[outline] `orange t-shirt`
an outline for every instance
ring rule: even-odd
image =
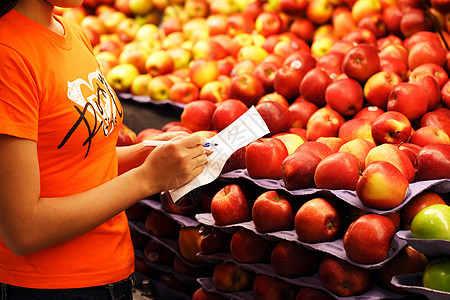
[[[80,26],[66,19],[57,17],[66,32],[63,37],[13,10],[0,19],[0,133],[36,141],[39,161],[41,197],[59,197],[82,192],[100,185],[117,176],[117,158],[115,148],[119,126],[122,122],[123,110],[117,97],[106,81],[96,60],[88,40]],[[130,275],[134,268],[134,253],[126,216],[123,212],[95,229],[73,240],[24,256],[15,256],[0,239],[0,282],[31,288],[72,288],[101,285],[122,280]]]

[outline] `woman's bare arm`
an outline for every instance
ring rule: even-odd
[[[170,144],[153,149],[141,165],[94,189],[78,194],[65,197],[51,198],[39,198],[40,192],[40,178],[36,142],[0,134],[0,163],[1,167],[0,178],[0,237],[13,252],[19,255],[28,254],[71,239],[81,235],[93,229],[138,201],[150,195],[185,184],[191,180],[202,171],[207,160],[203,146],[204,138],[194,135],[183,138]]]

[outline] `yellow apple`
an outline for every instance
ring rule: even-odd
[[[285,145],[288,151],[289,155],[295,152],[295,151],[299,146],[305,142],[299,135],[292,133],[280,133],[273,135],[273,138],[276,138],[282,141]]]
[[[128,92],[134,79],[140,74],[136,66],[126,63],[124,64],[119,64],[111,69],[106,75],[106,80],[115,91],[120,92]]]
[[[259,64],[260,63],[267,57],[268,53],[265,49],[259,46],[253,45],[246,45],[241,48],[238,52],[237,57],[237,62],[242,61],[248,59],[250,59],[254,61]]]
[[[130,88],[130,93],[134,95],[148,95],[148,85],[152,77],[148,74],[140,74],[133,80],[131,85]]]

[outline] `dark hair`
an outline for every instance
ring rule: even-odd
[[[0,18],[10,11],[10,10],[14,8],[18,1],[19,0],[1,0],[0,3]]]

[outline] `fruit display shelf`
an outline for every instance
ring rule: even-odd
[[[214,283],[214,271],[217,265],[223,262],[232,263],[236,266],[251,273],[254,279],[258,274],[281,280],[297,291],[301,288],[307,287],[324,292],[333,299],[388,299],[417,298],[423,295],[431,299],[446,299],[450,294],[443,292],[424,288],[418,280],[419,274],[402,275],[394,276],[391,285],[405,289],[407,294],[394,292],[381,287],[377,281],[371,281],[370,286],[362,293],[346,297],[340,296],[328,290],[322,283],[317,272],[306,276],[294,277],[288,277],[278,274],[272,266],[270,259],[258,262],[250,263],[241,262],[234,257],[229,247],[224,251],[212,253],[202,253],[199,247],[198,236],[182,241],[178,238],[168,238],[154,236],[146,227],[145,223],[149,210],[157,210],[178,223],[180,228],[192,228],[197,231],[204,227],[218,229],[230,238],[240,228],[250,231],[274,244],[280,241],[288,241],[296,243],[324,256],[328,254],[373,273],[387,264],[398,255],[401,250],[410,245],[418,250],[424,249],[421,243],[410,238],[408,231],[398,230],[392,240],[388,258],[376,264],[361,264],[353,261],[347,257],[340,238],[330,242],[316,243],[306,243],[299,240],[294,230],[261,233],[257,231],[252,220],[228,225],[217,225],[208,207],[213,196],[223,187],[233,183],[237,183],[257,190],[256,194],[269,190],[280,190],[291,193],[293,198],[316,197],[320,196],[333,197],[348,204],[359,206],[352,198],[358,197],[352,191],[334,191],[323,189],[286,190],[283,186],[282,182],[274,180],[260,180],[249,177],[245,169],[238,169],[221,175],[216,181],[191,192],[181,199],[177,206],[168,207],[164,194],[141,200],[134,211],[129,210],[130,226],[132,232],[137,232],[141,235],[165,245],[176,256],[192,268],[189,274],[182,274],[172,266],[155,264],[145,257],[143,250],[137,250],[137,257],[143,259],[152,272],[164,272],[174,274],[177,281],[182,284],[189,284],[210,293],[221,296],[225,299],[238,299],[247,300],[254,299],[254,292],[252,287],[243,290],[227,291],[217,289]],[[411,184],[409,193],[405,200],[406,201],[425,191],[433,191],[445,194],[450,191],[450,180],[443,179]],[[436,254],[449,254],[448,241],[424,241],[427,245],[424,253],[432,257]],[[196,249],[199,260],[195,262],[190,261],[180,248]],[[169,299],[189,299],[192,295],[180,293],[179,297]],[[161,289],[161,282],[159,278],[154,278],[153,283],[160,286],[159,292],[165,294]],[[169,289],[174,289],[175,283],[172,287],[164,286]],[[197,283],[192,285],[192,279]],[[136,212],[140,212],[138,218]]]

